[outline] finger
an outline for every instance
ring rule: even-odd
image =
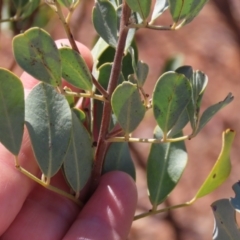
[[[14,165],[14,158],[0,143],[0,213],[0,235],[7,229],[20,210],[25,200],[28,195],[32,190],[35,185],[35,183],[21,173],[17,171]],[[39,170],[33,155],[29,138],[25,131],[23,139],[22,146],[20,151],[19,158],[20,165],[28,170],[35,175],[39,174]],[[25,87],[29,90],[33,87],[38,83],[34,78],[24,72],[21,78],[23,83]],[[92,65],[92,58],[90,52],[83,44],[77,43],[78,46],[89,67],[93,66]],[[69,42],[66,40],[60,40],[63,44]]]
[[[10,240],[16,238],[20,240],[24,239],[45,240],[57,240],[62,239],[79,213],[80,209],[77,204],[70,200],[57,194],[50,191],[38,185],[29,195],[23,205],[19,213],[16,217],[13,222],[7,230],[1,237],[2,240]],[[65,183],[61,175],[60,171],[51,181],[52,184],[68,192],[68,188]]]
[[[97,240],[108,239],[112,239],[116,240],[121,239],[126,239],[130,229],[137,203],[137,192],[135,184],[131,177],[125,173],[114,171],[106,174],[102,177],[98,188],[79,215],[70,229],[63,239],[65,240],[72,239],[92,239]]]

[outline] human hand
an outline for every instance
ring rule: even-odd
[[[37,184],[14,168],[14,159],[11,153],[6,150],[1,144],[0,146],[0,233],[2,240],[12,240],[16,239],[21,240],[32,239],[30,240],[80,239],[105,240],[126,239],[131,226],[135,210],[137,198],[137,193],[135,184],[131,178],[126,174],[122,172],[114,172],[108,173],[102,176],[99,186],[82,210],[72,201],[48,190]],[[33,174],[39,176],[40,172],[33,155],[30,142],[28,135],[25,130],[19,158],[19,164]],[[38,82],[25,73],[21,76],[26,94]],[[52,185],[68,190],[62,175],[59,172],[51,181]],[[85,46],[78,44],[81,53],[90,68],[92,65],[92,60],[90,52]],[[66,44],[66,40],[61,40],[56,43],[60,43]]]

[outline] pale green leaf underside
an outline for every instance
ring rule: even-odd
[[[64,96],[56,92],[55,88],[50,85],[43,83],[41,83],[35,86],[26,99],[26,105],[25,118],[26,124],[30,137],[34,153],[39,166],[41,170],[47,178],[51,177],[60,169],[67,151],[70,139],[72,124],[72,117],[70,108],[68,103]]]
[[[21,145],[23,133],[24,123],[24,95],[23,86],[19,78],[9,71],[0,67],[0,141],[9,151],[15,155],[18,155]]]
[[[92,142],[89,134],[82,123],[81,123],[75,114],[76,113],[72,113],[72,119],[73,123],[72,128],[72,134],[69,146],[64,162],[64,172],[67,180],[70,185],[75,192],[78,193],[80,192],[87,182],[91,175],[92,166],[93,162],[93,153]]]
[[[117,34],[117,15],[115,10],[113,6],[110,2],[103,0],[98,0],[95,4],[92,17],[93,19],[93,24],[97,32],[110,46],[115,47],[116,47],[118,39]]]
[[[240,181],[238,181],[238,182],[234,184],[232,188],[233,188],[234,191],[236,196],[235,197],[230,199],[230,201],[233,207],[239,212],[240,212]]]
[[[128,173],[135,181],[136,177],[135,168],[131,157],[128,143],[124,142],[120,142],[118,143],[112,143],[107,151],[107,153],[104,162],[103,169],[103,173],[104,173],[116,170],[117,171],[122,171]]]
[[[54,86],[59,86],[61,83],[61,62],[60,55],[57,48],[55,43],[49,34],[45,31],[39,28],[35,27],[28,30],[22,34],[17,35],[13,40],[13,49],[15,58],[18,64],[28,73],[37,79],[46,83],[50,84]]]
[[[160,144],[152,143],[150,151],[148,158],[147,167],[147,180],[149,193],[149,197],[152,204],[155,207],[164,201],[177,184],[186,166],[188,158],[184,142],[177,142],[173,143],[168,143]],[[162,139],[163,135],[161,129],[157,126],[154,131],[154,137],[158,139]]]
[[[142,103],[141,99],[137,86],[129,82],[123,82],[122,84],[118,85],[118,86],[113,93],[111,101],[113,111],[116,117],[118,122],[121,126],[125,132],[127,134],[133,132],[142,120],[145,114],[145,108]]]
[[[223,199],[216,201],[211,205],[215,220],[215,224],[213,234],[213,240],[239,240],[240,238],[240,232],[237,225],[236,220],[236,212],[232,206],[229,200],[230,199]]]
[[[66,47],[59,49],[60,55],[61,55],[62,65],[62,76],[65,80],[71,84],[76,87],[87,91],[91,91],[92,89],[92,79],[91,74],[84,60],[77,52],[70,48]]]
[[[235,136],[235,132],[233,130],[229,129],[224,132],[223,131],[222,142],[222,148],[219,156],[216,162],[208,176],[200,188],[195,197],[196,199],[204,196],[210,193],[216,189],[218,187],[227,179],[229,175],[231,170],[230,153],[231,147]]]

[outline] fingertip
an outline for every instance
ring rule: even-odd
[[[73,239],[80,237],[94,239],[126,239],[131,227],[137,203],[137,191],[136,186],[132,178],[125,173],[118,171],[113,171],[102,176],[99,186],[93,195],[79,215],[75,222],[67,234],[64,239]]]

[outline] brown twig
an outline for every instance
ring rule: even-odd
[[[110,102],[105,102],[104,104],[102,121],[101,124],[97,147],[95,155],[95,159],[90,190],[91,195],[95,190],[98,185],[100,178],[104,159],[108,144],[105,140],[108,133],[109,123],[110,125],[111,115],[112,111]],[[113,92],[117,85],[119,76],[121,71],[121,64],[124,53],[125,44],[128,32],[128,28],[126,26],[129,20],[131,14],[131,10],[125,2],[123,4],[121,20],[120,25],[120,30],[118,42],[111,73],[108,87],[107,91],[110,99]]]

